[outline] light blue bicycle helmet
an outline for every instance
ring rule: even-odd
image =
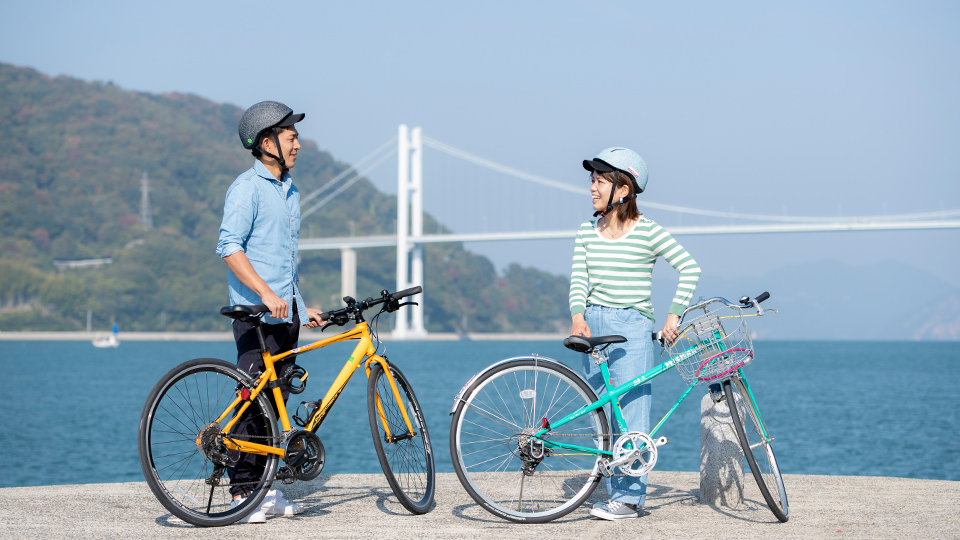
[[[628,197],[617,202],[613,201],[614,189],[610,193],[610,199],[605,210],[595,212],[593,216],[604,215],[617,206],[635,198],[638,193],[642,193],[647,185],[648,177],[648,170],[646,164],[639,154],[626,148],[618,147],[613,147],[602,150],[593,160],[583,160],[583,168],[592,172],[596,171],[601,173],[610,172],[615,172],[615,186],[617,176],[622,172],[632,179],[635,192]]]
[[[593,160],[583,160],[583,166],[587,171],[607,172],[618,171],[629,174],[634,184],[635,192],[640,193],[644,191],[648,181],[648,171],[647,166],[639,154],[629,149],[621,147],[613,147],[602,150]]]

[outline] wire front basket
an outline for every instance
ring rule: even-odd
[[[676,341],[664,347],[685,382],[690,385],[717,380],[750,363],[754,355],[752,342],[741,309],[723,305],[710,311],[710,305],[703,308],[703,314],[685,322]],[[688,316],[697,313],[692,311]]]

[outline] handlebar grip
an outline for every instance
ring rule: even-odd
[[[755,299],[757,303],[761,303],[770,298],[770,293],[765,291],[756,297]]]
[[[411,288],[393,293],[389,296],[394,300],[398,300],[405,297],[414,295],[422,292],[422,286],[416,286]]]
[[[331,314],[331,312],[322,312],[319,317],[321,321],[326,321],[330,318]]]

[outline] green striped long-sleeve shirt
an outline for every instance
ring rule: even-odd
[[[574,251],[569,299],[571,314],[583,313],[588,305],[600,305],[617,308],[634,308],[653,320],[653,306],[651,301],[652,273],[657,258],[662,257],[679,272],[679,282],[669,312],[680,316],[692,299],[702,272],[696,262],[678,242],[664,229],[648,218],[641,216],[633,228],[620,238],[610,239],[601,237],[594,221],[583,222],[578,231]]]

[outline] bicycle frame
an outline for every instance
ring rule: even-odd
[[[243,389],[239,391],[237,397],[215,421],[221,423],[233,415],[222,431],[224,438],[224,443],[228,449],[260,455],[274,454],[284,458],[286,450],[282,448],[245,441],[236,441],[229,437],[230,431],[260,393],[270,384],[278,380],[275,362],[336,343],[355,339],[360,341],[331,385],[322,401],[320,409],[316,412],[305,428],[313,432],[317,430],[356,370],[364,360],[365,374],[369,376],[372,364],[379,363],[388,377],[391,388],[398,403],[403,402],[388,362],[377,354],[370,335],[367,322],[360,322],[352,329],[313,343],[274,355],[267,351],[261,352],[265,368],[252,390]],[[272,391],[272,395],[285,434],[290,432],[292,428],[280,388],[274,384]],[[393,440],[378,396],[377,408],[385,429],[388,439]],[[416,434],[404,406],[400,410],[409,433]]]
[[[610,382],[610,373],[605,361],[600,364],[606,391],[598,400],[554,422],[550,422],[548,427],[544,427],[532,436],[542,440],[543,444],[548,447],[591,453],[612,458],[613,452],[598,449],[545,440],[541,438],[551,431],[604,406],[610,404],[616,422],[622,433],[628,432],[619,403],[619,397],[633,389],[651,380],[674,367],[676,361],[671,359],[652,368],[634,379],[614,388]],[[690,385],[677,401],[649,434],[652,438],[686,398],[696,385]]]
[[[618,398],[624,394],[664,373],[700,350],[702,344],[698,344],[696,348],[692,348],[681,355],[673,358],[654,367],[632,380],[617,387],[612,387],[609,369],[605,360],[600,361],[601,349],[591,353],[591,358],[599,363],[606,391],[598,400],[554,422],[545,421],[543,426],[534,436],[542,441],[545,446],[585,452],[609,457],[614,454],[609,451],[543,440],[543,436],[552,430],[606,405],[610,404],[614,419],[621,433],[627,433],[628,429],[622,414]],[[741,367],[722,374],[724,379],[733,376],[734,370],[748,391],[749,405],[756,413],[763,431],[762,435],[767,442],[770,440],[752,392]],[[699,382],[690,383],[677,401],[654,427],[649,435],[652,439]],[[686,308],[680,321],[681,324],[688,313],[714,302],[721,302],[729,306],[736,306],[725,299],[716,297]],[[759,316],[765,312],[759,304],[770,295],[764,292],[748,304],[757,308]],[[712,341],[712,346],[722,342],[723,335],[716,335],[716,341]],[[749,299],[745,297],[741,302],[741,306],[748,306],[744,302]],[[691,327],[687,327],[682,332],[686,333]]]
[[[613,452],[599,449],[551,441],[542,437],[552,431],[580,417],[604,406],[610,404],[616,422],[622,434],[628,432],[619,403],[618,398],[633,389],[653,379],[674,367],[676,360],[671,359],[656,366],[630,381],[614,388],[610,383],[610,374],[605,362],[600,364],[606,391],[597,401],[585,406],[555,422],[550,422],[548,427],[544,427],[532,436],[540,440],[546,447],[590,453],[605,457],[613,457]],[[653,439],[661,428],[698,384],[691,384],[687,388],[680,397],[648,435]],[[749,384],[743,374],[742,369],[738,369],[737,373],[748,390],[750,403],[748,405],[759,415]],[[763,438],[770,440],[761,418],[764,432]]]

